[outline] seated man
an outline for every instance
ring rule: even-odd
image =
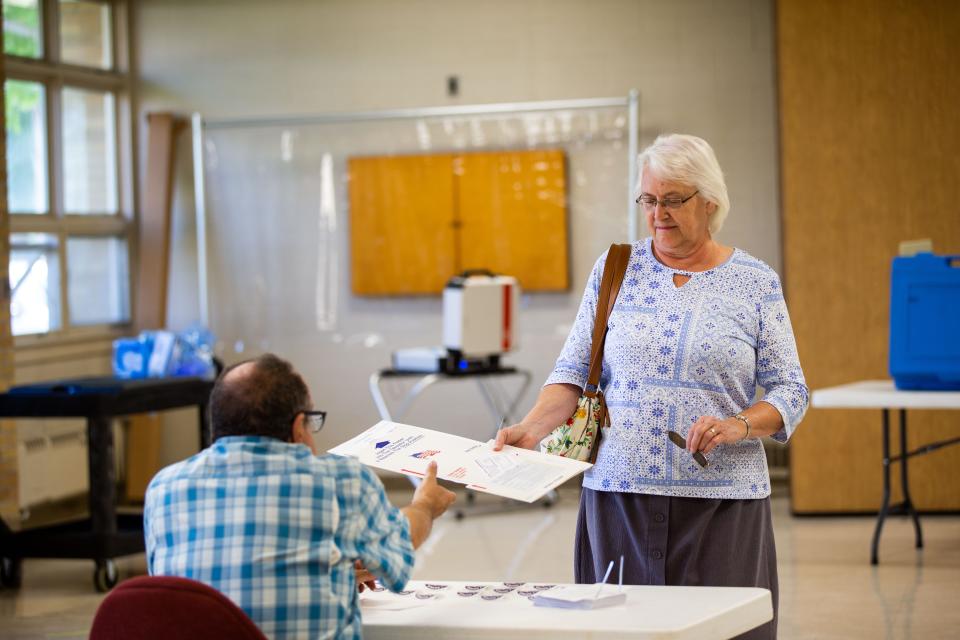
[[[455,494],[437,485],[435,463],[408,506],[400,510],[391,505],[377,476],[357,461],[333,455],[318,456],[313,438],[323,425],[323,412],[314,412],[308,388],[289,363],[271,354],[227,368],[216,383],[209,398],[213,446],[158,473],[147,490],[144,519],[149,574],[182,576],[207,583],[234,600],[270,638],[361,638],[361,621],[357,591],[375,575],[389,590],[401,590],[411,575],[415,549],[428,537],[433,521],[455,500]]]

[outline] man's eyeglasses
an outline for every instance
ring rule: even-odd
[[[314,434],[319,433],[322,429],[325,423],[326,415],[326,411],[311,411],[313,410],[297,412],[304,415],[305,426]]]
[[[677,196],[664,198],[659,200],[655,197],[648,194],[644,194],[637,198],[636,203],[642,205],[647,211],[654,211],[659,203],[665,209],[671,211],[676,210],[700,192],[698,190],[684,198]]]

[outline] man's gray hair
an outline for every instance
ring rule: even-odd
[[[695,136],[682,134],[662,134],[639,154],[638,162],[637,192],[634,197],[639,197],[641,189],[641,181],[644,169],[648,168],[661,180],[687,184],[698,190],[700,195],[717,206],[710,219],[709,228],[711,234],[716,234],[721,228],[730,208],[729,198],[722,171],[711,146],[703,139]]]

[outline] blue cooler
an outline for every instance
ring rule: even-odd
[[[920,253],[910,257],[898,257],[893,260],[891,298],[889,371],[898,389],[913,390],[960,390],[960,256],[938,256],[931,253]]]

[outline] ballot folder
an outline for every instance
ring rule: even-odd
[[[353,457],[368,466],[417,477],[423,477],[431,460],[438,464],[437,478],[465,485],[470,489],[530,503],[534,502],[564,482],[582,473],[593,465],[588,463],[507,445],[500,451],[493,451],[493,441],[484,442],[415,426],[387,421],[381,421],[357,436],[329,450],[331,454]]]

